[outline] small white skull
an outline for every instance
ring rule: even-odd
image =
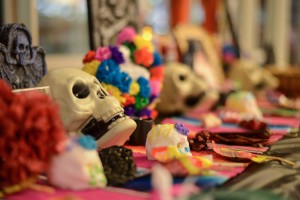
[[[83,147],[77,143],[76,138],[71,138],[67,143],[65,151],[59,154],[54,156],[51,161],[48,173],[50,183],[60,188],[66,189],[79,190],[93,188],[105,187],[107,183],[102,164],[96,149],[88,149]]]
[[[228,112],[238,113],[242,118],[251,118],[262,119],[263,117],[262,113],[259,108],[257,104],[256,100],[254,96],[251,92],[245,91],[241,91],[232,93],[226,99],[225,111]]]
[[[154,159],[152,156],[152,149],[158,147],[169,147],[169,146],[173,147],[177,147],[177,150],[179,154],[190,156],[192,155],[190,151],[189,142],[188,144],[187,136],[182,133],[181,133],[176,129],[176,125],[172,124],[159,124],[157,125],[151,129],[147,136],[146,143],[146,151],[148,159]]]
[[[103,148],[115,145],[123,145],[130,136],[136,127],[136,123],[131,119],[124,115],[124,111],[116,98],[108,93],[101,85],[94,75],[93,76],[81,70],[72,68],[63,68],[50,71],[40,82],[38,86],[49,86],[54,99],[59,104],[60,110],[60,116],[68,132],[82,133],[84,134],[93,136],[97,142],[98,147]]]
[[[242,59],[235,62],[234,63],[230,70],[229,74],[229,78],[235,82],[239,88],[237,89],[248,90],[253,92],[257,92],[262,91],[268,89],[274,89],[278,87],[279,83],[278,79],[274,76],[266,69],[261,67],[256,63],[254,62],[255,61]]]
[[[212,106],[218,99],[218,93],[215,91],[209,89],[207,83],[201,78],[195,75],[190,68],[186,65],[179,63],[170,63],[166,65],[164,77],[163,87],[160,96],[160,101],[157,106],[157,110],[161,113],[165,114],[182,113],[196,109],[201,107],[205,110],[209,110]]]

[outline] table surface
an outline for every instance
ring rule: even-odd
[[[16,200],[26,199],[45,200],[56,200],[66,196],[72,197],[76,197],[79,199],[91,199],[89,200],[98,199],[119,199],[127,200],[142,199],[151,199],[151,177],[149,175],[144,177],[131,181],[122,188],[110,187],[99,189],[94,189],[79,191],[64,190],[55,188],[48,188],[48,192],[28,189],[18,193],[8,196],[7,199]],[[191,181],[203,190],[221,186],[238,175],[245,171],[250,162],[246,163],[232,162],[224,159],[216,155],[211,149],[207,151],[193,152],[193,155],[206,156],[211,156],[213,159],[216,166],[212,168],[215,172],[215,175],[206,175],[183,178],[174,178],[173,182],[179,185],[188,180]],[[300,119],[296,117],[290,118],[284,117],[264,116],[269,125],[269,129],[273,132],[269,142],[272,144],[282,138],[286,134],[290,127],[299,127],[300,123]],[[162,124],[179,122],[188,127],[193,134],[203,129],[201,126],[201,122],[194,117],[181,116],[177,117],[166,118],[161,122]],[[146,156],[144,146],[125,146],[128,148],[132,149],[134,153],[134,158],[138,168],[146,169],[150,169],[156,161],[149,161]],[[226,132],[237,131],[241,132],[246,131],[234,124],[224,123],[221,127],[209,129],[213,132],[218,131]],[[245,149],[263,153],[267,151],[268,147],[252,147],[234,146],[237,148]]]

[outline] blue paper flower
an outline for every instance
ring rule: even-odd
[[[129,93],[130,85],[132,81],[132,78],[125,72],[119,72],[112,75],[114,76],[110,77],[111,79],[110,85],[111,84],[115,86],[115,87],[119,88],[122,93]]]
[[[104,60],[99,66],[97,70],[96,75],[97,79],[101,82],[104,82],[109,83],[105,80],[110,78],[107,78],[112,74],[120,71],[120,67],[118,65],[114,60],[110,59],[106,60]]]
[[[161,57],[159,53],[155,51],[153,54],[154,60],[151,66],[152,67],[153,67],[157,66],[162,65],[162,61]]]
[[[142,77],[139,77],[137,81],[140,86],[140,91],[139,95],[144,98],[149,98],[151,93],[150,83],[149,82],[146,78]]]

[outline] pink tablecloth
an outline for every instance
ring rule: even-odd
[[[133,200],[142,199],[150,199],[149,193],[141,192],[137,192],[137,191],[119,188],[108,187],[104,189],[97,189],[81,191],[75,191],[56,189],[52,188],[52,192],[47,192],[37,191],[29,189],[13,195],[8,196],[7,199],[14,200],[57,200],[67,196],[86,200],[111,199]],[[199,176],[196,180],[201,183],[206,182],[216,184],[221,184],[230,178],[231,178],[244,171],[248,164],[249,163],[235,163],[226,161],[219,157],[211,151],[204,151],[202,152],[193,152],[194,155],[207,156],[209,155],[213,157],[215,164],[212,169],[216,172],[214,176]],[[270,127],[273,133],[270,142],[272,143],[280,139],[288,131],[288,127],[298,127],[300,123],[300,119],[293,118],[269,117],[265,119],[273,126]],[[149,161],[145,154],[145,147],[139,147],[127,146],[133,150],[135,161],[138,167],[146,168],[150,169],[155,161]],[[182,123],[189,128],[192,132],[196,132],[202,129],[199,121],[183,117],[185,118],[170,118],[166,119],[161,123],[173,123],[178,122]],[[234,125],[229,124],[225,124],[221,127],[210,130],[213,131],[220,131],[225,132],[238,131],[243,132],[244,130]],[[259,148],[257,151],[265,152],[267,148]],[[246,147],[249,151],[254,150],[250,147]],[[240,148],[238,145],[236,148]]]

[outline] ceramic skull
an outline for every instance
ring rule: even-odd
[[[228,112],[238,113],[242,118],[251,118],[262,119],[263,115],[258,106],[256,100],[252,92],[246,91],[240,91],[232,93],[227,97],[224,110]]]
[[[153,159],[152,155],[153,151],[152,153],[153,148],[160,147],[176,147],[177,149],[177,153],[180,154],[191,156],[192,154],[191,155],[189,144],[187,138],[189,131],[182,125],[178,123],[174,124],[159,124],[152,128],[148,134],[147,136],[146,143],[146,151],[148,159]]]
[[[193,73],[191,69],[186,65],[179,63],[170,63],[166,65],[163,86],[160,97],[160,101],[157,106],[157,110],[161,113],[166,114],[180,113],[184,113],[200,107],[205,110],[209,110],[213,104],[217,101],[218,97],[218,93],[214,90],[210,90],[207,84],[204,80]]]
[[[17,60],[20,65],[24,66],[27,61],[27,64],[30,59],[30,54],[31,56],[30,49],[31,48],[29,42],[29,41],[26,35],[25,34],[20,32],[18,36],[15,38],[14,43],[14,48],[13,52]]]
[[[249,60],[242,59],[236,61],[231,68],[229,74],[229,78],[234,81],[239,88],[237,89],[248,90],[253,92],[257,92],[262,91],[268,89],[275,89],[279,84],[279,83],[278,79],[274,76],[266,69],[261,67],[253,61]]]
[[[130,136],[136,127],[136,123],[131,119],[124,115],[124,111],[117,99],[106,91],[95,77],[81,70],[72,68],[63,68],[50,71],[40,82],[38,86],[49,86],[53,97],[60,107],[60,116],[68,132],[73,133],[81,133],[93,136],[97,142],[98,147],[103,148],[115,145],[123,145]]]
[[[95,148],[86,147],[81,144],[79,140],[87,140],[82,136],[80,137],[73,137],[67,142],[66,146],[65,151],[57,155],[53,156],[49,167],[48,174],[49,179],[50,183],[60,188],[66,189],[79,190],[93,188],[105,187],[107,184],[107,180],[103,168],[102,163]]]

